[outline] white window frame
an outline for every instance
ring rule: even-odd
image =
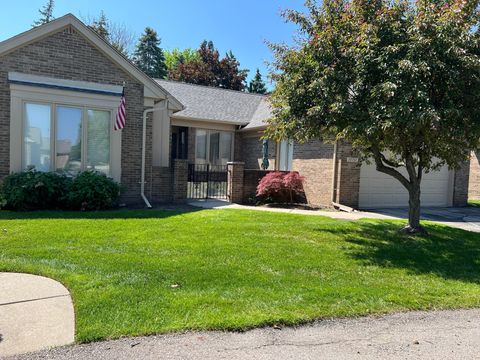
[[[115,113],[119,103],[119,97],[115,96],[64,90],[16,84],[10,84],[11,96],[10,131],[10,171],[15,172],[21,171],[25,169],[24,159],[25,103],[43,104],[51,106],[51,137],[50,141],[51,163],[50,161],[51,170],[55,170],[56,166],[56,110],[58,106],[82,108],[82,169],[86,167],[86,163],[87,157],[86,153],[88,117],[88,110],[110,111],[110,176],[118,182],[121,178],[121,135],[122,131],[116,131],[113,129]]]
[[[294,142],[291,140],[283,140],[277,143],[277,153],[276,170],[283,171],[292,171],[293,165],[293,154]]]
[[[230,154],[231,153],[231,162],[234,158],[234,148],[235,136],[235,132],[231,131],[219,130],[200,128],[195,128],[195,164],[206,164],[213,165],[210,161],[210,135],[213,133],[220,133],[220,137],[219,142],[221,139],[221,133],[230,133],[232,137]],[[206,158],[205,160],[197,158],[197,130],[206,131]],[[218,163],[214,165],[219,165]],[[220,148],[220,143],[219,146]]]

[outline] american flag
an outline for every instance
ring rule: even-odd
[[[114,130],[120,130],[124,128],[125,127],[126,115],[126,105],[125,101],[124,88],[122,90],[122,94],[120,104],[119,104],[117,112],[114,126]]]

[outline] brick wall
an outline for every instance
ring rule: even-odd
[[[360,169],[361,163],[354,160],[358,159],[358,155],[352,148],[350,144],[342,142],[338,142],[337,147],[336,181],[335,190],[335,202],[352,207],[357,208],[359,204]]]
[[[187,198],[188,182],[188,160],[180,159],[174,159],[173,162],[173,173],[172,186],[173,184],[172,197],[174,202],[185,202]]]
[[[461,164],[460,168],[455,171],[454,182],[453,206],[466,206],[468,202],[469,188],[469,182],[470,162],[468,161]]]
[[[333,145],[324,143],[319,140],[314,140],[301,144],[295,143],[293,149],[293,159],[292,170],[300,172],[298,173],[305,177],[304,188],[306,199],[309,204],[323,206],[330,206],[331,202],[333,169]]]
[[[477,151],[472,153],[470,161],[469,185],[469,199],[474,200],[480,200],[480,150]]]
[[[79,34],[70,29],[66,29],[53,34],[36,42],[24,46],[12,52],[0,57],[0,178],[9,173],[9,159],[10,93],[8,81],[8,72],[13,71],[30,74],[115,85],[121,85],[125,80],[126,84],[125,90],[127,119],[125,128],[122,133],[122,173],[121,182],[125,189],[123,200],[129,202],[139,201],[141,164],[142,130],[142,115],[144,108],[143,85],[106,57]],[[151,167],[151,120],[149,120],[148,128],[147,169]],[[151,179],[151,174],[147,170],[146,179]]]
[[[169,202],[173,201],[173,172],[171,167],[152,167],[152,175],[149,181],[148,191],[147,195],[152,202],[161,203]]]
[[[230,202],[235,203],[243,203],[244,197],[244,162],[228,162],[227,165],[227,198]]]
[[[261,179],[267,174],[272,171],[267,170],[249,169],[245,169],[244,173],[243,194],[243,203],[253,203],[256,195],[256,189]]]
[[[235,139],[235,160],[241,161],[245,162],[245,169],[263,169],[261,168],[263,157],[263,147],[261,137],[263,133],[254,131],[252,132],[244,132],[239,134]],[[270,139],[269,144],[269,166],[268,170],[275,170],[276,147],[276,143]]]

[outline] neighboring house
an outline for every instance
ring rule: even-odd
[[[475,151],[477,152],[473,152],[470,161],[469,189],[469,199],[476,200],[480,200],[480,150]]]
[[[244,199],[251,196],[257,182],[266,173],[261,168],[263,157],[262,135],[271,114],[267,96],[149,78],[73,15],[68,15],[33,29],[0,43],[0,178],[13,171],[21,171],[31,164],[41,170],[63,169],[71,171],[93,168],[103,172],[120,182],[125,190],[122,196],[125,202],[140,202],[142,170],[145,178],[145,197],[160,203],[184,199],[186,195],[187,163],[223,166],[232,161],[245,163],[241,190]],[[332,201],[355,207],[384,207],[407,206],[408,197],[398,181],[376,171],[372,164],[360,164],[350,145],[340,142],[336,145],[313,141],[304,144],[268,141],[269,170],[294,170],[305,176],[306,200],[315,205],[331,205]],[[465,163],[459,171],[444,169],[425,175],[423,187],[423,206],[461,206],[467,203],[469,180],[469,166]],[[113,121],[119,101],[124,82],[127,114],[126,127],[121,131],[113,131]],[[145,145],[143,139],[144,116],[146,120]],[[145,154],[143,167],[142,149]]]

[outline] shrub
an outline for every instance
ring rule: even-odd
[[[304,196],[303,183],[304,178],[296,172],[270,172],[262,178],[257,187],[256,196],[264,200],[268,199],[275,202],[284,203],[288,202],[291,203]]]
[[[70,185],[71,179],[64,174],[51,172],[39,172],[32,168],[23,172],[10,174],[4,179],[1,188],[0,204],[2,201],[2,196],[5,204],[5,208],[17,210],[54,209],[63,207],[64,203],[63,199]]]
[[[120,186],[112,179],[101,173],[92,170],[88,170],[78,174],[73,180],[66,194],[65,198],[68,208],[75,210],[97,210],[106,209],[112,207],[118,198],[120,191]]]
[[[7,203],[5,198],[3,194],[3,193],[0,192],[0,210],[5,207]]]

